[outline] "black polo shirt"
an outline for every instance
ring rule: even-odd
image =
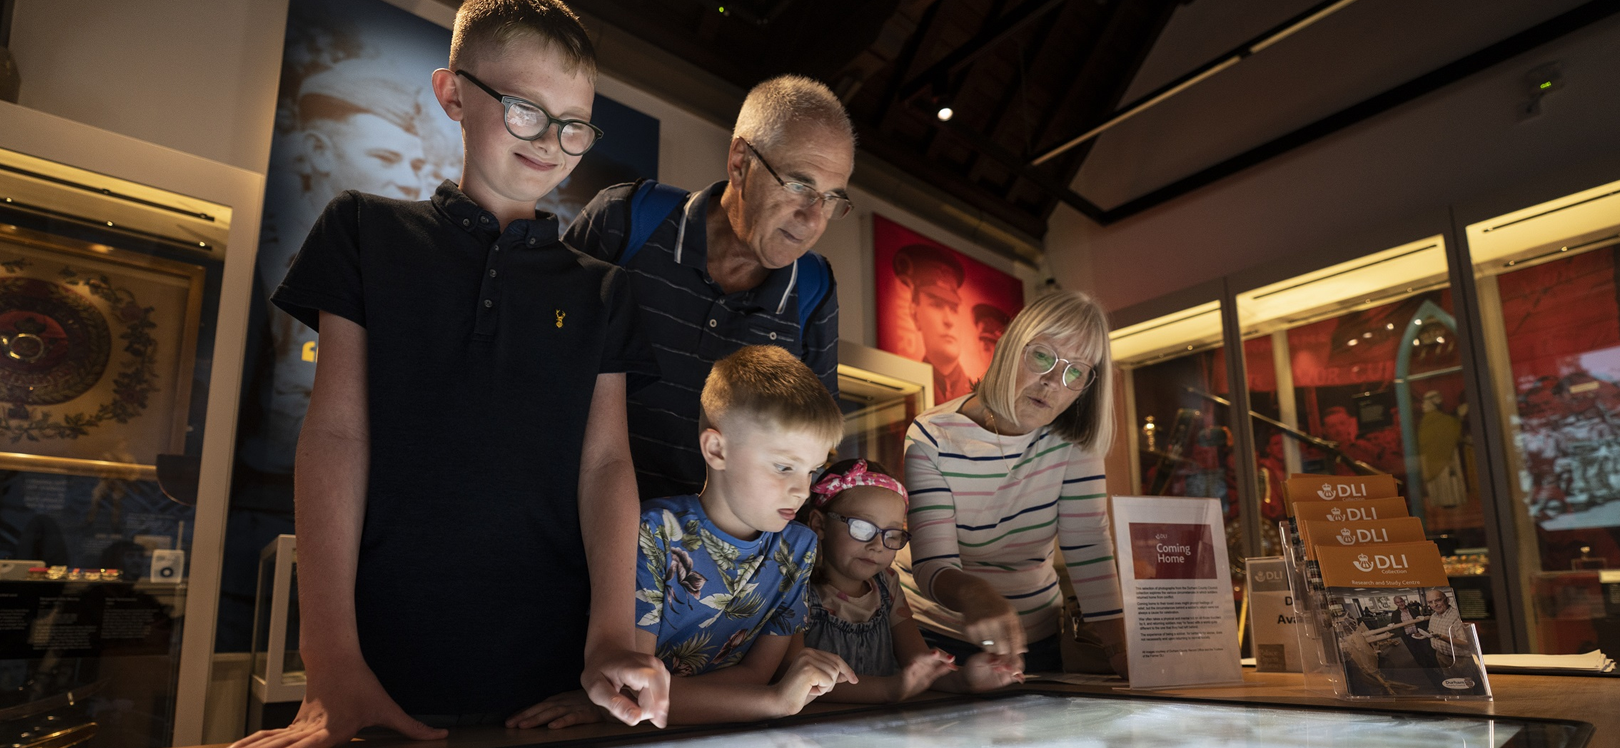
[[[447,180],[429,201],[403,202],[350,191],[335,198],[319,218],[272,301],[316,330],[321,310],[365,326],[371,450],[367,501],[355,593],[359,639],[367,662],[401,707],[414,714],[513,713],[558,692],[579,689],[590,590],[576,502],[582,442],[597,374],[629,371],[636,386],[657,369],[636,324],[624,272],[561,244],[556,217],[543,213],[500,230],[497,221]]]
[[[778,345],[804,361],[837,398],[838,299],[836,282],[829,272],[827,293],[800,329],[797,288],[792,265],[772,271],[760,286],[727,295],[708,274],[705,218],[710,199],[718,199],[726,184],[723,180],[705,189],[664,219],[627,266],[646,337],[654,349],[662,378],[627,398],[631,445],[641,499],[696,493],[704,486],[705,468],[697,443],[700,392],[714,362],[746,345]],[[630,199],[637,185],[625,184],[606,188],[576,217],[563,238],[569,245],[600,259],[617,263],[627,241]]]

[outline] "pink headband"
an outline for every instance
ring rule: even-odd
[[[909,499],[905,488],[893,477],[867,470],[867,463],[863,458],[849,468],[847,472],[841,474],[833,473],[826,474],[812,489],[813,494],[813,505],[818,508],[823,507],[839,494],[849,489],[861,486],[872,486],[886,489],[898,494],[909,506]]]

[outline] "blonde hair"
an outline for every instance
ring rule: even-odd
[[[783,75],[758,83],[747,95],[735,123],[733,137],[744,139],[760,151],[768,151],[785,141],[789,127],[806,124],[820,125],[845,136],[854,144],[855,136],[851,121],[842,103],[826,85],[809,78],[796,75]]]
[[[803,362],[778,346],[746,346],[715,362],[705,382],[701,395],[700,431],[716,427],[729,419],[742,416],[769,423],[779,428],[808,431],[828,444],[829,450],[842,439],[843,417],[827,388]]]
[[[520,38],[526,38],[552,47],[561,53],[565,62],[565,72],[572,73],[582,68],[589,79],[595,80],[597,69],[595,50],[588,33],[577,15],[561,0],[462,0],[453,27],[449,62],[451,69],[464,69],[482,57],[504,53],[508,45]]]
[[[1035,338],[1042,335],[1072,341],[1077,344],[1079,360],[1093,366],[1097,378],[1068,408],[1054,419],[1051,425],[1054,431],[1068,441],[1096,453],[1105,453],[1112,444],[1114,425],[1111,417],[1112,397],[1112,363],[1106,314],[1091,297],[1081,292],[1057,291],[1040,298],[1023,309],[1011,322],[996,347],[990,364],[975,390],[985,406],[999,419],[1016,424],[1014,404],[1018,395],[1016,387],[1025,347]]]

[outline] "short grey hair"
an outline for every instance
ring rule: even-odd
[[[1107,317],[1096,301],[1085,293],[1059,290],[1039,298],[1016,315],[997,344],[984,377],[974,388],[985,406],[999,419],[1015,424],[1016,383],[1025,348],[1034,338],[1043,334],[1072,342],[1081,361],[1093,366],[1097,378],[1071,406],[1052,420],[1052,429],[1063,439],[1098,454],[1106,453],[1111,446],[1114,434],[1111,350]]]
[[[770,150],[784,141],[789,128],[798,124],[816,124],[848,137],[853,147],[855,139],[852,123],[842,103],[826,85],[807,77],[789,74],[770,79],[756,85],[745,98],[734,128],[733,138],[742,138],[759,150]]]

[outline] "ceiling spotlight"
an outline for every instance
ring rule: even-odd
[[[948,121],[955,115],[953,110],[950,106],[946,105],[939,108],[936,114],[937,118],[941,121]]]

